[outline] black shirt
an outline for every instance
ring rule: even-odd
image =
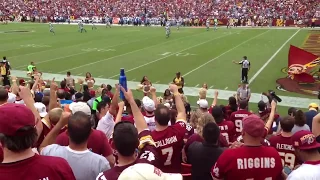
[[[213,167],[216,162],[221,154],[223,153],[224,149],[216,145],[212,145],[205,143],[198,142],[194,142],[189,146],[187,155],[188,163],[192,165],[192,179],[195,180],[212,180],[212,177],[210,172],[212,167]]]

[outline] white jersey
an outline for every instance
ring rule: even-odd
[[[150,131],[154,131],[156,127],[155,116],[144,116],[144,118],[148,127]]]
[[[288,176],[287,180],[319,180],[320,178],[320,163],[319,161],[317,162],[312,162],[312,164],[308,164],[306,163],[302,164],[299,168],[295,170]]]

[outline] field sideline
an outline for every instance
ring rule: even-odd
[[[14,69],[13,74],[17,73],[22,77],[27,76],[24,72],[30,61],[34,61],[39,69],[51,76],[63,77],[56,74],[64,74],[69,70],[74,75],[83,77],[86,72],[91,72],[94,77],[104,82],[113,84],[117,79],[120,68],[125,68],[128,79],[136,87],[138,81],[146,74],[156,85],[159,92],[163,92],[164,85],[172,81],[175,72],[180,71],[185,78],[186,84],[186,94],[190,96],[197,96],[197,92],[202,83],[206,83],[210,86],[209,97],[213,93],[213,89],[220,89],[220,99],[227,99],[237,89],[240,79],[240,67],[232,64],[232,60],[240,60],[246,54],[253,65],[249,73],[251,90],[255,93],[252,98],[252,102],[258,102],[261,92],[271,89],[276,89],[276,80],[286,75],[280,70],[287,66],[287,55],[290,44],[301,47],[310,30],[292,28],[288,29],[246,28],[235,28],[231,29],[219,28],[215,33],[212,29],[208,32],[201,28],[182,28],[178,32],[173,26],[171,37],[166,40],[163,27],[114,27],[108,30],[103,26],[97,26],[99,30],[90,30],[90,26],[86,26],[88,33],[77,33],[77,26],[55,25],[56,36],[49,34],[48,24],[10,24],[6,26],[0,26],[0,37],[2,42],[0,46],[0,56],[7,56]],[[284,99],[282,106],[293,106],[305,109],[310,102],[320,102],[314,97],[276,90]],[[19,33],[14,31],[29,31]]]

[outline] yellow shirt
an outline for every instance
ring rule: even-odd
[[[174,80],[175,84],[177,85],[179,89],[183,87],[182,86],[178,84],[181,82],[182,79],[180,78],[182,77],[178,78],[176,77]]]
[[[6,75],[6,67],[5,66],[2,66],[0,67],[1,75]]]

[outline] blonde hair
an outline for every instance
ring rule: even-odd
[[[208,90],[204,88],[200,88],[199,93],[199,98],[202,99],[206,99],[207,91]]]
[[[195,129],[196,129],[198,124],[198,120],[201,116],[203,113],[200,109],[197,109],[191,113],[190,121],[190,125]]]
[[[50,110],[48,114],[49,116],[49,118],[52,124],[55,124],[53,125],[57,124],[60,119],[61,116],[63,112],[63,109],[59,108],[55,108],[51,110]]]
[[[210,122],[214,122],[215,124],[215,121],[213,117],[210,113],[204,112],[206,113],[203,113],[200,117],[199,119],[198,117],[198,124],[196,128],[197,134],[201,136],[202,137],[203,130],[204,126]]]

